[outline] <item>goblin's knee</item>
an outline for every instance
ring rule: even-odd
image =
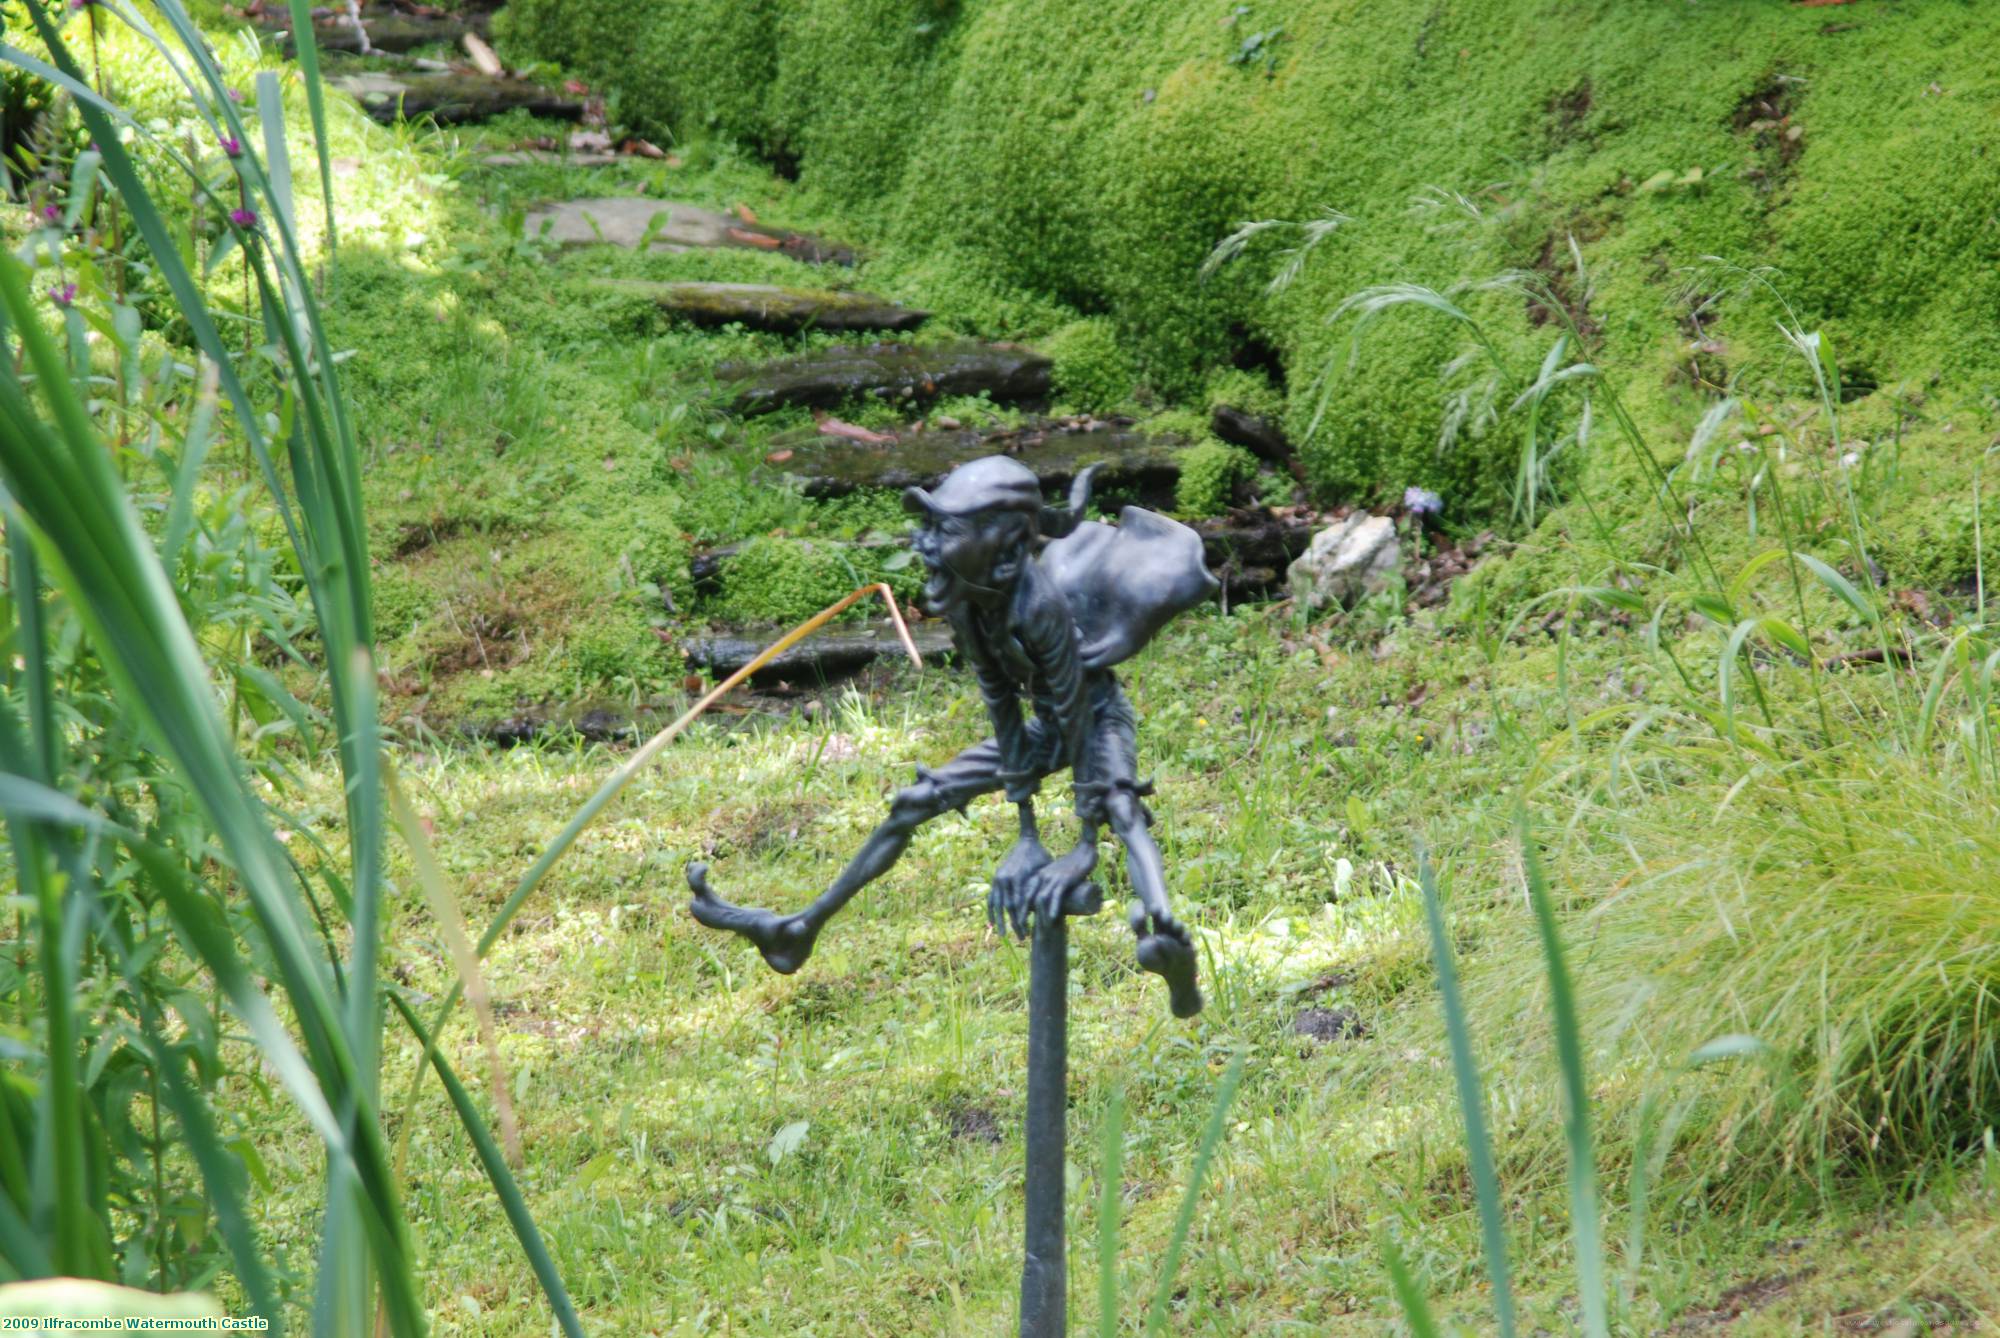
[[[1114,830],[1126,831],[1135,830],[1150,826],[1151,814],[1132,788],[1114,785],[1102,798],[1102,808],[1106,820]]]
[[[922,778],[912,785],[900,789],[891,799],[888,821],[900,827],[912,829],[940,815],[948,807],[936,783],[928,778]]]

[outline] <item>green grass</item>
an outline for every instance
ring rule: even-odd
[[[973,1334],[1006,1326],[1016,1286],[1025,954],[984,927],[984,881],[1006,834],[991,805],[923,833],[903,864],[835,924],[808,970],[786,979],[683,917],[678,865],[700,852],[745,900],[795,906],[832,873],[915,762],[945,756],[978,729],[967,685],[932,672],[791,724],[706,726],[665,753],[561,862],[488,961],[529,1159],[522,1181],[587,1315],[616,1331],[702,1332],[727,1312],[740,1333],[906,1328]],[[1090,1324],[1094,1155],[1114,1091],[1125,1100],[1120,1283],[1127,1298],[1147,1298],[1226,1055],[1252,1057],[1186,1248],[1170,1332],[1378,1332],[1392,1305],[1374,1234],[1392,1225],[1441,1316],[1482,1329],[1480,1243],[1417,889],[1400,873],[1412,823],[1449,835],[1473,1026],[1483,1042],[1504,1209],[1524,1327],[1554,1324],[1573,1302],[1559,1086],[1512,849],[1505,797],[1483,798],[1505,745],[1437,728],[1451,713],[1503,701],[1537,737],[1563,730],[1549,649],[1486,682],[1470,649],[1416,661],[1444,693],[1438,706],[1377,721],[1381,663],[1274,655],[1257,620],[1200,619],[1179,630],[1133,675],[1164,850],[1207,948],[1211,1009],[1188,1030],[1165,1023],[1157,983],[1133,969],[1129,935],[1109,917],[1078,928],[1073,1030],[1073,1312]],[[1774,1271],[1795,1275],[1744,1331],[1781,1333],[1908,1303],[1994,1314],[1983,1265],[1996,1209],[1978,1142],[1927,1156],[1921,1176],[1840,1172],[1824,1195],[1740,1138],[1715,1178],[1721,1111],[1681,1114],[1627,1316],[1641,1331]],[[561,819],[620,759],[614,752],[441,754],[407,777],[477,918],[497,904]],[[1623,1276],[1627,1172],[1647,1078],[1733,1024],[1709,990],[1670,992],[1685,1021],[1606,1035],[1631,1007],[1604,994],[1626,978],[1588,914],[1569,930],[1596,1101],[1610,1277]],[[484,1318],[447,1315],[468,1332],[524,1332],[538,1312],[524,1271],[492,1266],[503,1220],[459,1191],[463,1154],[431,1129],[442,1110],[430,1096],[414,1112],[411,1174],[430,1222],[423,1261],[441,1306],[471,1294]],[[395,937],[416,987],[440,993],[453,977],[443,949],[413,905]],[[1354,1007],[1371,1030],[1364,1040],[1315,1045],[1289,1032],[1302,1007]],[[1696,1070],[1696,1093],[1757,1100],[1750,1060]],[[1615,645],[1584,641],[1571,662],[1575,679],[1590,681],[1623,662]],[[1337,748],[1315,727],[1328,706],[1362,723],[1357,747]],[[1555,840],[1556,897],[1576,917],[1571,847]],[[811,1123],[799,1150],[772,1165],[770,1139],[798,1119]],[[478,1071],[475,1034],[462,1024],[450,1051],[462,1071]],[[1576,844],[1604,858],[1603,823],[1584,820]],[[1340,860],[1354,865],[1344,896],[1329,903]],[[1683,859],[1697,848],[1683,825],[1673,839]],[[1657,911],[1632,915],[1665,942]]]

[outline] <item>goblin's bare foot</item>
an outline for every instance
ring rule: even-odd
[[[1141,913],[1133,916],[1133,928],[1138,935],[1137,960],[1142,969],[1161,976],[1169,987],[1171,1013],[1178,1018],[1189,1018],[1201,1012],[1203,1001],[1197,982],[1197,962],[1195,950],[1188,932],[1170,915],[1161,914],[1150,916]]]
[[[694,894],[689,909],[695,920],[708,927],[733,932],[754,943],[769,967],[784,975],[798,971],[812,953],[818,930],[799,915],[781,917],[769,911],[735,906],[717,897],[707,885],[707,865],[693,862],[686,867],[686,878]]]

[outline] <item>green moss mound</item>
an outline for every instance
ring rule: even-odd
[[[1780,269],[1776,282],[1849,368],[1884,386],[1942,375],[1969,393],[2000,366],[1985,329],[2000,303],[2000,232],[1990,221],[2000,170],[1990,133],[2000,96],[2000,14],[1971,6],[1866,0],[1839,8],[1595,3],[1288,0],[1165,6],[1143,0],[809,0],[787,5],[730,0],[514,0],[504,32],[519,53],[555,57],[616,89],[618,114],[651,130],[731,136],[762,151],[838,214],[883,240],[880,265],[942,297],[945,317],[1000,333],[1047,335],[1082,312],[1133,355],[1135,376],[1170,397],[1197,402],[1215,370],[1253,362],[1285,373],[1295,428],[1319,376],[1346,340],[1323,320],[1343,295],[1402,278],[1441,286],[1515,267],[1547,275],[1656,417],[1698,413],[1669,394],[1695,297],[1718,376],[1763,395],[1796,393],[1800,372],[1780,359],[1771,295],[1751,282],[1696,273],[1703,256]],[[1516,450],[1502,435],[1437,449],[1448,401],[1437,374],[1461,341],[1413,314],[1398,318],[1335,385],[1306,462],[1321,493],[1363,499],[1414,484],[1436,488],[1460,517],[1499,515]],[[1206,283],[1197,272],[1216,242],[1248,219],[1307,219],[1329,205],[1349,216],[1277,298],[1264,285],[1284,263],[1276,233]],[[1550,314],[1517,301],[1504,329],[1547,343]],[[1574,276],[1572,236],[1589,272]]]
[[[1185,516],[1195,517],[1215,515],[1226,509],[1231,502],[1238,485],[1254,477],[1256,472],[1256,460],[1245,449],[1210,439],[1183,452],[1180,459],[1181,471],[1176,487],[1176,508]]]
[[[1111,411],[1131,399],[1135,388],[1131,359],[1114,325],[1104,318],[1089,318],[1068,324],[1044,341],[1041,348],[1052,358],[1052,383],[1058,399],[1074,407],[1095,412]]]
[[[711,611],[722,618],[745,624],[790,624],[805,620],[863,585],[886,581],[901,599],[914,599],[921,580],[907,550],[764,535],[746,542],[725,567],[722,590]],[[848,616],[861,617],[877,611],[864,603]]]

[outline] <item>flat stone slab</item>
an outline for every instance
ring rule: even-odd
[[[1034,471],[1046,489],[1065,489],[1081,468],[1099,463],[1096,482],[1170,501],[1179,474],[1178,453],[1184,443],[1175,438],[1150,435],[1122,422],[1080,426],[1053,424],[995,431],[933,430],[908,433],[889,443],[871,444],[826,435],[782,437],[774,441],[773,468],[800,479],[806,496],[834,498],[862,489],[900,490],[912,486],[932,487],[956,466],[990,455],[1009,454]]]
[[[734,247],[778,252],[807,262],[852,265],[856,259],[853,249],[806,235],[746,221],[736,216],[695,205],[643,197],[602,197],[555,202],[527,212],[524,230],[562,245],[608,244],[636,250],[644,243],[654,250],[676,253],[690,249]]]
[[[1316,523],[1310,513],[1284,514],[1258,509],[1190,522],[1203,541],[1205,563],[1223,585],[1231,601],[1253,600],[1283,593],[1288,563],[1307,549]],[[742,545],[728,543],[693,555],[689,565],[696,593],[710,598],[722,594],[727,578],[727,569]],[[910,538],[905,534],[870,538],[851,545],[856,549],[907,548]],[[775,630],[770,638],[740,654],[733,648],[727,658],[734,665],[741,665],[778,634]],[[1043,479],[1058,492],[1068,479]]]
[[[851,399],[868,398],[920,405],[947,395],[989,395],[996,403],[1044,403],[1050,394],[1051,360],[1020,344],[962,342],[933,346],[883,344],[857,348],[835,348],[804,356],[759,365],[727,364],[717,369],[717,378],[733,389],[727,407],[738,416],[752,416],[794,406],[834,408]]]
[[[329,80],[333,87],[356,98],[370,117],[384,124],[427,116],[441,124],[456,124],[485,119],[522,108],[535,115],[568,120],[581,119],[585,109],[581,101],[548,91],[528,81],[461,73],[434,73],[399,75],[373,72],[337,76]]]
[[[791,332],[812,328],[842,332],[911,330],[928,318],[929,312],[900,306],[887,299],[864,293],[744,283],[694,282],[660,282],[626,279],[598,279],[593,286],[646,298],[674,315],[701,325],[739,324],[758,329]]]
[[[752,676],[753,683],[764,684],[781,679],[794,682],[831,679],[853,674],[884,658],[907,662],[907,655],[891,621],[880,619],[824,630],[787,649]],[[791,629],[789,627],[731,629],[689,641],[684,650],[689,662],[719,678],[737,671]],[[951,654],[950,632],[942,622],[927,621],[909,625],[912,640],[927,663]]]
[[[360,26],[368,38],[365,47],[352,21],[344,13],[314,19],[314,37],[321,50],[357,53],[365,51],[401,54],[426,46],[440,44],[456,46],[468,30],[484,38],[491,35],[491,14],[483,12],[430,16],[388,11],[365,15]],[[294,50],[289,13],[264,15],[258,26],[269,35],[283,35],[286,55]]]

